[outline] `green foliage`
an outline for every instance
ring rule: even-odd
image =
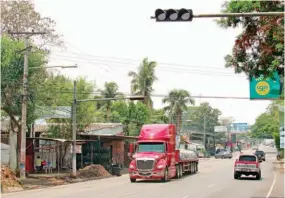
[[[24,58],[23,54],[18,52],[24,49],[24,43],[20,40],[14,40],[4,34],[1,38],[1,96],[2,110],[8,114],[11,120],[13,125],[18,128],[18,132],[20,129],[20,124],[19,120],[21,117],[22,86],[23,70],[23,66]],[[31,124],[36,117],[35,113],[35,100],[39,94],[39,87],[45,82],[42,80],[46,78],[47,74],[43,68],[32,69],[35,67],[42,67],[46,62],[46,53],[38,49],[34,46],[34,52],[29,55],[28,63],[29,65],[28,86],[29,98],[27,112],[27,125]]]
[[[163,124],[168,123],[168,119],[169,120],[165,113],[166,112],[162,109],[153,109],[152,112],[150,119],[150,123],[155,124]]]
[[[170,92],[167,97],[166,97],[161,101],[165,104],[166,103],[169,105],[165,107],[164,106],[164,110],[168,112],[170,117],[171,117],[171,120],[175,119],[176,120],[177,128],[178,132],[181,128],[182,116],[183,111],[186,111],[187,109],[187,104],[195,104],[195,100],[191,97],[191,95],[188,91],[184,90],[179,90],[175,89],[171,91]]]
[[[280,122],[285,122],[279,118],[280,114],[279,113],[279,106],[284,106],[284,101],[273,101],[268,107],[266,111],[259,116],[257,118],[254,125],[251,127],[252,132],[251,136],[257,138],[274,138],[276,147],[280,150],[280,134],[279,130]]]
[[[249,76],[259,77],[262,74],[266,76],[272,76],[274,71],[278,71],[280,76],[284,76],[284,16],[266,16],[262,17],[232,17],[224,18],[218,21],[218,24],[222,27],[226,28],[230,27],[234,28],[242,25],[243,31],[237,38],[234,45],[232,55],[228,55],[225,57],[226,63],[226,67],[233,67],[236,73],[244,72]],[[227,13],[256,12],[284,12],[284,2],[280,1],[231,1],[225,3],[222,7],[222,12]]]
[[[56,138],[69,139],[69,141],[72,137],[72,129],[70,123],[64,123],[66,124],[58,125],[51,125],[49,128],[47,132],[48,135],[47,136],[51,138]]]
[[[143,61],[139,67],[138,72],[130,71],[128,75],[128,76],[132,77],[131,84],[131,89],[133,94],[138,95],[145,96],[144,103],[145,104],[146,104],[148,108],[152,109],[153,105],[153,103],[151,99],[151,93],[153,90],[152,86],[153,86],[154,81],[158,80],[155,74],[155,69],[157,65],[157,63],[153,61],[149,62],[147,58],[144,58]]]
[[[205,122],[205,126],[206,132],[214,132],[214,126],[220,125],[219,124],[219,116],[221,115],[221,111],[219,109],[213,108],[211,107],[209,103],[206,102],[202,103],[197,107],[188,107],[189,116],[188,119],[192,121],[188,124],[191,126],[195,128],[199,131],[204,131],[204,124]]]
[[[121,123],[125,125],[125,130],[127,135],[137,135],[139,134],[139,130],[143,124],[145,124],[149,122],[150,115],[150,111],[146,106],[146,105],[141,102],[137,102],[136,104],[132,102],[127,103],[122,101],[117,101],[112,104],[111,108],[112,112],[111,121],[117,123]]]
[[[279,133],[279,120],[274,117],[276,116],[272,115],[272,112],[264,112],[266,113],[262,113],[256,120],[255,123],[252,127],[251,129],[252,131],[252,137],[261,138],[273,138],[273,133]]]
[[[124,95],[118,91],[119,87],[118,86],[115,82],[106,82],[104,86],[104,90],[101,90],[101,94],[103,98],[116,98]],[[99,103],[98,105],[106,109],[107,114],[106,115],[106,120],[109,121],[110,121],[111,111],[111,104],[114,102],[110,100],[106,100]]]

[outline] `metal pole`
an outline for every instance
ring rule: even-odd
[[[76,101],[77,103],[76,98],[76,81],[74,81],[74,89],[73,98],[74,96],[73,101],[73,106],[72,111],[73,109],[72,116],[72,134],[73,144],[72,161],[72,174],[75,178],[76,176],[76,127],[77,129],[76,124]]]
[[[193,18],[211,18],[228,17],[246,17],[263,16],[284,16],[284,12],[259,12],[255,13],[226,13],[210,14],[201,14],[193,15]]]
[[[203,138],[204,146],[206,150],[206,117],[204,114],[204,132],[203,136],[204,134]]]
[[[259,12],[253,13],[253,12],[251,13],[224,13],[206,14],[193,14],[193,18],[213,18],[230,17],[247,17],[270,16],[284,16],[284,12]],[[154,16],[152,16],[151,19],[156,19],[156,17]],[[191,22],[190,20],[189,22]]]
[[[22,103],[22,113],[21,120],[22,118],[21,129],[21,139],[19,167],[20,169],[20,177],[21,179],[25,179],[25,174],[26,152],[26,131],[27,111],[27,93],[28,73],[28,52],[26,51],[24,51],[24,64],[23,83]],[[25,40],[25,50],[28,46],[28,37],[26,37]]]

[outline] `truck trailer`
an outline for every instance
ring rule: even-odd
[[[137,179],[152,180],[160,180],[166,182],[171,178],[181,178],[183,175],[196,173],[198,169],[199,158],[194,151],[179,148],[179,137],[176,133],[175,125],[171,124],[151,124],[147,125],[143,125],[140,132],[137,143],[130,144],[130,149],[129,156],[131,157],[131,161],[129,167],[129,176],[131,182],[136,182]]]

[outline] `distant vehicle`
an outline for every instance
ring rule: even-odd
[[[261,170],[259,161],[257,156],[256,155],[244,154],[239,156],[239,159],[236,160],[234,168],[234,179],[239,179],[242,175],[249,176],[249,175],[256,176],[256,179],[259,180],[261,179]]]
[[[223,159],[227,158],[231,159],[233,157],[231,152],[227,151],[223,150],[225,151],[220,151],[219,153],[215,154],[215,158],[218,159],[219,158]]]
[[[259,161],[265,161],[265,155],[264,151],[258,150],[256,150],[254,154],[258,157]]]
[[[269,146],[269,145],[274,143],[274,139],[265,139],[263,142],[263,143],[265,146]]]

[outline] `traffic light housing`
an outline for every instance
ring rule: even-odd
[[[184,8],[180,9],[167,9],[165,10],[161,9],[157,9],[155,12],[155,18],[157,22],[187,22],[192,21],[193,17],[193,13],[192,9],[187,9]]]

